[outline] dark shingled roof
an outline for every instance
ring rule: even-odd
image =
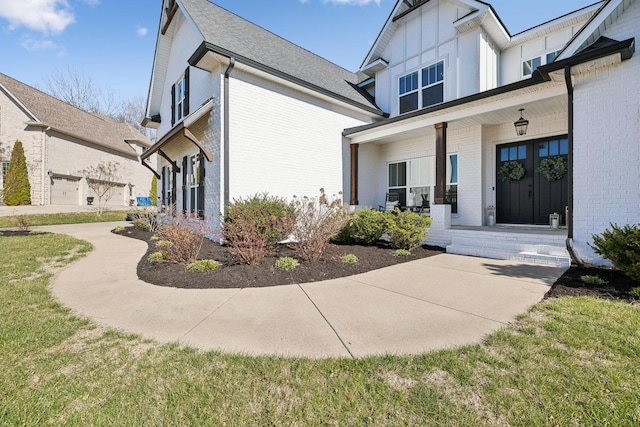
[[[59,132],[73,136],[98,146],[132,156],[136,155],[135,150],[124,141],[134,141],[140,145],[147,147],[151,145],[150,141],[130,124],[117,122],[105,115],[88,113],[1,73],[0,74],[0,84],[14,97],[34,116],[33,121],[41,123]]]
[[[357,74],[349,71],[246,20],[206,0],[181,0],[188,14],[204,36],[205,42],[292,77],[303,81],[371,111],[382,114],[365,92],[355,87],[363,78]]]

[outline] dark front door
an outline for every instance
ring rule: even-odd
[[[549,214],[556,213],[563,215],[562,222],[565,222],[564,214],[565,208],[568,204],[568,180],[567,175],[568,139],[563,136],[502,145],[497,146],[496,209],[497,223],[528,224],[549,224]]]

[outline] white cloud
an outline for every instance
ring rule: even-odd
[[[65,57],[67,54],[66,48],[63,46],[57,44],[53,41],[45,38],[41,39],[36,39],[31,37],[27,35],[21,36],[20,46],[26,50],[30,52],[47,51],[57,51],[56,54],[59,57]]]
[[[136,33],[138,36],[143,37],[147,35],[148,33],[148,28],[139,26],[136,29]]]
[[[90,6],[96,7],[97,6],[100,4],[100,0],[80,0],[81,2],[86,4]]]
[[[9,29],[11,30],[23,26],[33,30],[47,34],[49,33],[58,34],[64,31],[67,26],[75,22],[75,18],[67,1],[65,0],[0,0],[0,16],[9,21]]]

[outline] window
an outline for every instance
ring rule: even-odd
[[[560,52],[560,50],[552,52],[546,54],[546,64],[553,62],[553,61]]]
[[[419,97],[418,88],[418,72],[416,71],[406,76],[400,77],[400,114],[419,109],[418,108],[418,95]]]
[[[522,62],[522,76],[525,77],[531,76],[536,69],[542,65],[551,63],[560,52],[559,50],[557,51],[553,51],[541,56],[527,60]],[[544,64],[542,61],[544,57]]]
[[[441,103],[444,101],[444,65],[442,61],[438,63],[422,69],[422,108],[424,108]]]
[[[444,62],[440,61],[422,69],[403,76],[399,78],[399,110],[401,114],[417,110],[420,108],[426,108],[444,102]]]
[[[8,161],[4,161],[0,162],[1,167],[2,181],[4,182],[5,179],[9,169],[9,166],[10,162]]]
[[[186,85],[186,81],[183,77],[176,85],[176,96],[175,100],[176,106],[176,121],[178,121],[184,117],[184,112]]]
[[[568,139],[562,139],[558,140],[554,140],[542,142],[539,145],[539,157],[541,158],[562,155],[568,155],[569,152]]]
[[[189,68],[187,68],[181,78],[171,87],[172,111],[172,126],[181,120],[189,114]]]
[[[541,57],[537,57],[523,62],[522,75],[524,76],[529,76],[541,65]]]
[[[447,200],[451,205],[451,213],[457,213],[458,211],[458,154],[451,154],[448,156],[447,175],[447,187],[446,192]]]
[[[433,157],[422,157],[405,161],[392,163],[388,163],[388,193],[393,194],[398,194],[400,205],[404,206],[421,205],[423,194],[429,200],[431,200],[431,190],[435,181],[435,161]]]
[[[184,186],[183,197],[183,207],[185,212],[196,214],[201,218],[204,218],[204,155],[198,154],[183,158],[183,164],[184,168],[183,173],[183,182]]]

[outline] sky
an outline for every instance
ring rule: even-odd
[[[91,78],[102,90],[110,91],[123,100],[147,96],[159,23],[162,0],[0,0],[0,72],[35,87],[44,87],[44,80],[56,73],[72,72]],[[220,6],[351,71],[358,69],[396,3],[396,0],[213,0]],[[511,34],[515,34],[554,18],[592,4],[596,0],[485,0],[492,5]]]

